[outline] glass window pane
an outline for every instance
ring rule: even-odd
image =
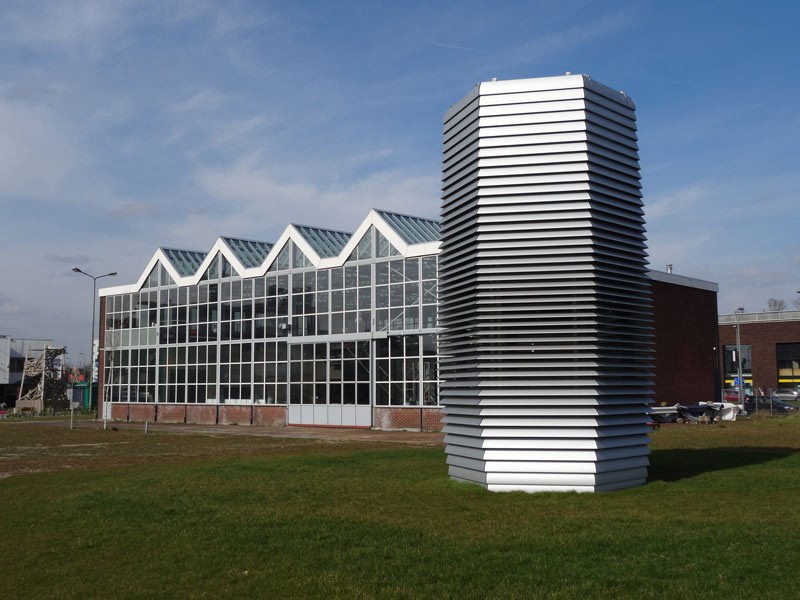
[[[358,294],[359,290],[354,288],[350,288],[345,290],[345,310],[356,310],[358,307]]]
[[[329,384],[329,403],[338,405],[342,403],[341,394],[341,384]]]
[[[398,307],[403,306],[404,302],[404,286],[400,284],[393,284],[390,286],[390,307]]]
[[[341,267],[331,269],[330,274],[331,281],[330,282],[330,288],[333,290],[342,289],[344,280],[343,277],[343,271]]]
[[[349,288],[352,287],[357,287],[358,283],[358,271],[356,266],[352,265],[345,267],[345,287]]]
[[[404,261],[402,260],[393,260],[389,262],[390,268],[390,283],[399,283],[404,281],[403,267]]]
[[[375,264],[375,283],[379,285],[382,284],[389,284],[389,262],[381,262]]]
[[[419,304],[419,284],[415,282],[405,284],[405,306],[411,306]]]
[[[414,281],[419,279],[419,258],[411,258],[406,260],[405,265],[405,277],[406,281]]]
[[[328,289],[329,279],[329,270],[317,271],[317,291],[324,291]]]
[[[436,279],[437,275],[436,273],[437,269],[436,264],[437,256],[426,256],[422,258],[422,279]]]
[[[372,257],[372,227],[365,233],[365,234],[359,242],[357,248],[357,258],[360,260],[368,259]]]
[[[371,290],[370,286],[365,288],[360,288],[358,291],[358,309],[360,310],[371,309]]]
[[[371,285],[372,276],[371,271],[371,265],[358,265],[358,285],[363,287]]]
[[[378,383],[375,387],[376,396],[375,401],[376,405],[384,406],[389,404],[389,383]]]

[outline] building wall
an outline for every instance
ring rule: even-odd
[[[656,352],[655,357],[655,384],[654,405],[688,404],[720,400],[720,372],[718,359],[717,296],[715,291],[653,280],[653,300]]]
[[[778,381],[778,372],[776,344],[783,343],[791,343],[800,344],[800,312],[797,312],[797,319],[786,318],[780,320],[762,321],[758,318],[770,318],[770,314],[758,313],[749,316],[746,312],[740,319],[740,344],[751,346],[752,365],[752,380],[745,379],[756,388],[762,387],[766,390],[787,387]],[[736,325],[734,316],[728,315],[721,319],[718,327],[720,347],[736,345]],[[719,366],[721,373],[723,368],[721,351]],[[796,311],[788,311],[782,316],[791,317],[790,313]]]
[[[414,413],[430,411],[438,415],[438,377],[436,352],[437,248],[421,242],[411,251],[404,247],[405,256],[375,226],[366,230],[353,250],[342,249],[341,265],[317,267],[291,238],[282,248],[272,268],[263,267],[264,273],[241,276],[221,252],[216,254],[198,281],[180,281],[159,263],[151,269],[143,284],[101,296],[101,386],[104,404],[128,406],[127,410],[112,410],[113,418],[213,424],[301,424],[295,408],[313,406],[314,425],[365,425],[331,417],[340,407],[342,415],[350,415],[347,405],[359,406],[366,424],[371,424],[369,406],[416,407]],[[408,217],[396,217],[403,227],[423,229],[418,240],[439,230],[431,222]],[[377,420],[386,428],[407,428],[404,411],[391,411]],[[422,419],[422,423],[440,422],[440,416]]]

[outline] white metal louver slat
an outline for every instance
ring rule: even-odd
[[[494,491],[605,491],[643,484],[646,478],[648,447],[647,409],[652,393],[651,311],[633,102],[623,93],[612,90],[582,75],[481,83],[445,115],[440,264],[440,352],[441,396],[445,409],[446,452],[451,477],[478,483]]]

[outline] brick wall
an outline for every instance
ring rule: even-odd
[[[158,406],[157,421],[165,423],[184,423],[186,420],[186,405],[180,404],[159,404]]]
[[[121,421],[128,421],[129,404],[112,404],[111,411],[111,419]],[[102,411],[100,414],[102,415]]]
[[[257,405],[253,407],[253,425],[258,426],[281,427],[285,427],[287,419],[287,408],[284,406],[271,406]]]
[[[285,427],[287,423],[287,407],[280,405],[256,405],[252,406],[189,404],[133,404],[113,403],[111,419],[115,420],[139,422],[185,423],[211,425],[248,425],[274,427]],[[403,430],[441,431],[442,427],[443,410],[439,408],[395,407],[375,407],[374,412],[374,429]]]
[[[218,421],[220,425],[251,425],[252,410],[252,406],[220,405]]]
[[[201,404],[198,405],[186,404],[186,423],[213,425],[217,423],[217,406]]]
[[[156,408],[155,404],[128,404],[128,421],[141,422],[148,421],[152,422],[156,420]]]
[[[655,385],[654,404],[685,404],[720,400],[720,372],[719,368],[717,299],[715,292],[679,285],[652,280],[655,345]]]
[[[753,384],[757,387],[762,387],[766,389],[776,389],[780,387],[778,380],[776,347],[777,343],[800,343],[800,321],[775,321],[771,322],[740,323],[740,337],[741,345],[751,345]],[[719,325],[720,348],[727,346],[736,346],[736,332],[734,324],[727,323]],[[724,355],[720,351],[720,369],[724,368],[722,362]]]
[[[410,429],[426,431],[440,431],[442,427],[443,410],[439,408],[399,407],[375,407],[373,415],[374,428],[390,430],[397,429]]]

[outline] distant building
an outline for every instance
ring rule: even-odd
[[[717,300],[718,284],[711,282],[658,271],[650,271],[654,317],[655,361],[655,383],[654,404],[660,405],[687,404],[719,400],[721,392],[719,361],[718,317]]]
[[[20,396],[20,387],[23,385],[22,396],[36,386],[36,380],[32,379],[24,380],[24,370],[26,361],[35,361],[43,357],[46,348],[54,346],[52,340],[14,338],[4,335],[0,335],[0,402],[8,407],[16,407],[17,400]]]
[[[740,338],[742,370],[745,392],[749,394],[762,388],[766,391],[781,389],[800,389],[800,311],[778,311],[719,315],[719,335],[721,347],[720,366],[726,388],[735,388],[735,380],[738,375],[738,362],[736,354],[736,328],[740,328]]]

